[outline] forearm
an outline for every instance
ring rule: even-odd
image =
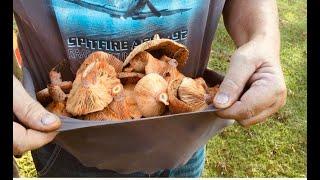
[[[280,47],[280,38],[278,18],[278,12],[277,7],[276,0],[226,0],[226,3],[223,12],[225,26],[228,32],[238,47],[248,42],[253,39],[258,38],[263,38],[268,41],[272,42],[273,46],[272,48],[278,52]]]

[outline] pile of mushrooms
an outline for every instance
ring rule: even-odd
[[[59,115],[86,120],[122,120],[139,119],[145,117],[150,117],[188,112],[200,111],[205,109],[211,104],[219,86],[208,87],[206,83],[201,77],[194,79],[185,76],[180,72],[186,63],[189,55],[188,49],[183,45],[169,39],[160,39],[159,35],[154,35],[154,39],[143,43],[133,49],[124,62],[121,61],[112,55],[104,52],[98,51],[92,53],[83,62],[78,70],[74,82],[62,81],[60,73],[53,70],[49,73],[50,83],[47,88],[42,90],[37,93],[37,99],[51,112]]]

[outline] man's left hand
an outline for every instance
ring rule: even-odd
[[[219,117],[237,120],[242,126],[247,127],[260,122],[265,121],[265,119],[280,109],[285,104],[287,93],[282,70],[280,65],[279,54],[273,46],[273,40],[262,37],[257,37],[238,48],[231,58],[229,69],[220,87],[220,89],[214,100],[214,105],[218,108],[225,108],[217,112]]]

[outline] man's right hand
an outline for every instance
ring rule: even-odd
[[[30,97],[23,87],[19,80],[13,75],[13,111],[17,118],[29,129],[27,129],[20,124],[13,121],[13,155],[20,155],[27,151],[31,150],[36,149],[52,141],[57,134],[56,130],[61,126],[61,122],[59,118],[55,115],[49,112],[39,103]]]

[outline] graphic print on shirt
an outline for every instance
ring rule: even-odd
[[[124,60],[134,47],[152,38],[157,33],[163,38],[167,38],[172,39],[182,44],[186,44],[189,31],[191,27],[196,28],[196,25],[191,26],[191,24],[196,22],[196,15],[202,10],[203,6],[208,6],[207,0],[113,0],[51,0],[51,5],[57,19],[58,24],[66,49],[69,61],[77,61],[78,64],[93,51],[103,51],[114,55],[119,59]]]

